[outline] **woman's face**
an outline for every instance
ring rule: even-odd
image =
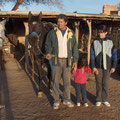
[[[65,30],[66,28],[67,22],[64,21],[64,19],[59,19],[58,18],[57,25],[60,30]]]

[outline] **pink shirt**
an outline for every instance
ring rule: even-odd
[[[88,67],[84,67],[80,68],[79,70],[79,68],[74,72],[71,73],[75,76],[74,82],[77,83],[82,84],[86,83],[86,73],[89,72],[87,73],[92,73],[92,70]]]

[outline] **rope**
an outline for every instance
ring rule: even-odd
[[[32,34],[36,35],[38,39],[37,40],[38,44],[39,43],[39,39],[41,35],[41,32],[39,35],[35,32],[33,32],[29,34],[32,35]],[[49,60],[50,67],[53,73],[53,68],[51,60]],[[40,53],[44,56],[46,56],[40,49],[38,45],[37,47]]]
[[[49,60],[50,67],[53,73],[53,68],[51,60]],[[40,53],[44,56],[47,56],[39,49],[38,49]]]

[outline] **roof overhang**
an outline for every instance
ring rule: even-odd
[[[38,14],[41,12],[42,12],[42,17],[45,18],[56,18],[57,15],[62,14],[66,14],[64,15],[68,16],[69,19],[83,19],[87,20],[85,19],[98,20],[109,20],[116,21],[120,21],[120,16],[114,16],[102,14],[89,14],[75,13],[65,13],[57,12],[45,11],[31,11],[34,16],[40,15]],[[29,11],[0,11],[0,17],[7,18],[5,17],[12,18],[28,18],[28,15]]]

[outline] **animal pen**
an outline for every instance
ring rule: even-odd
[[[76,35],[76,39],[78,43],[79,52],[88,55],[88,63],[89,65],[90,53],[90,44],[97,34],[97,26],[100,24],[106,24],[109,30],[110,31],[108,31],[118,50],[120,49],[120,16],[116,15],[95,14],[89,14],[71,13],[62,13],[63,14],[67,15],[68,19],[68,27],[69,27],[74,31]],[[25,38],[29,33],[28,19],[28,15],[29,11],[0,11],[0,18],[9,18],[9,22],[8,20],[5,26],[6,26],[6,36],[12,44],[16,46],[20,45],[24,46],[25,52],[28,52],[29,48],[25,49]],[[55,22],[56,24],[56,16],[61,13],[59,13],[60,12],[52,12],[42,11],[42,21],[50,22],[54,24]],[[35,75],[34,68],[34,64],[32,64],[32,77],[34,81],[34,73]],[[41,11],[32,11],[33,16],[37,16],[40,12]],[[26,72],[28,68],[26,63]],[[34,62],[33,60],[32,63]],[[23,51],[23,48],[22,49]]]

